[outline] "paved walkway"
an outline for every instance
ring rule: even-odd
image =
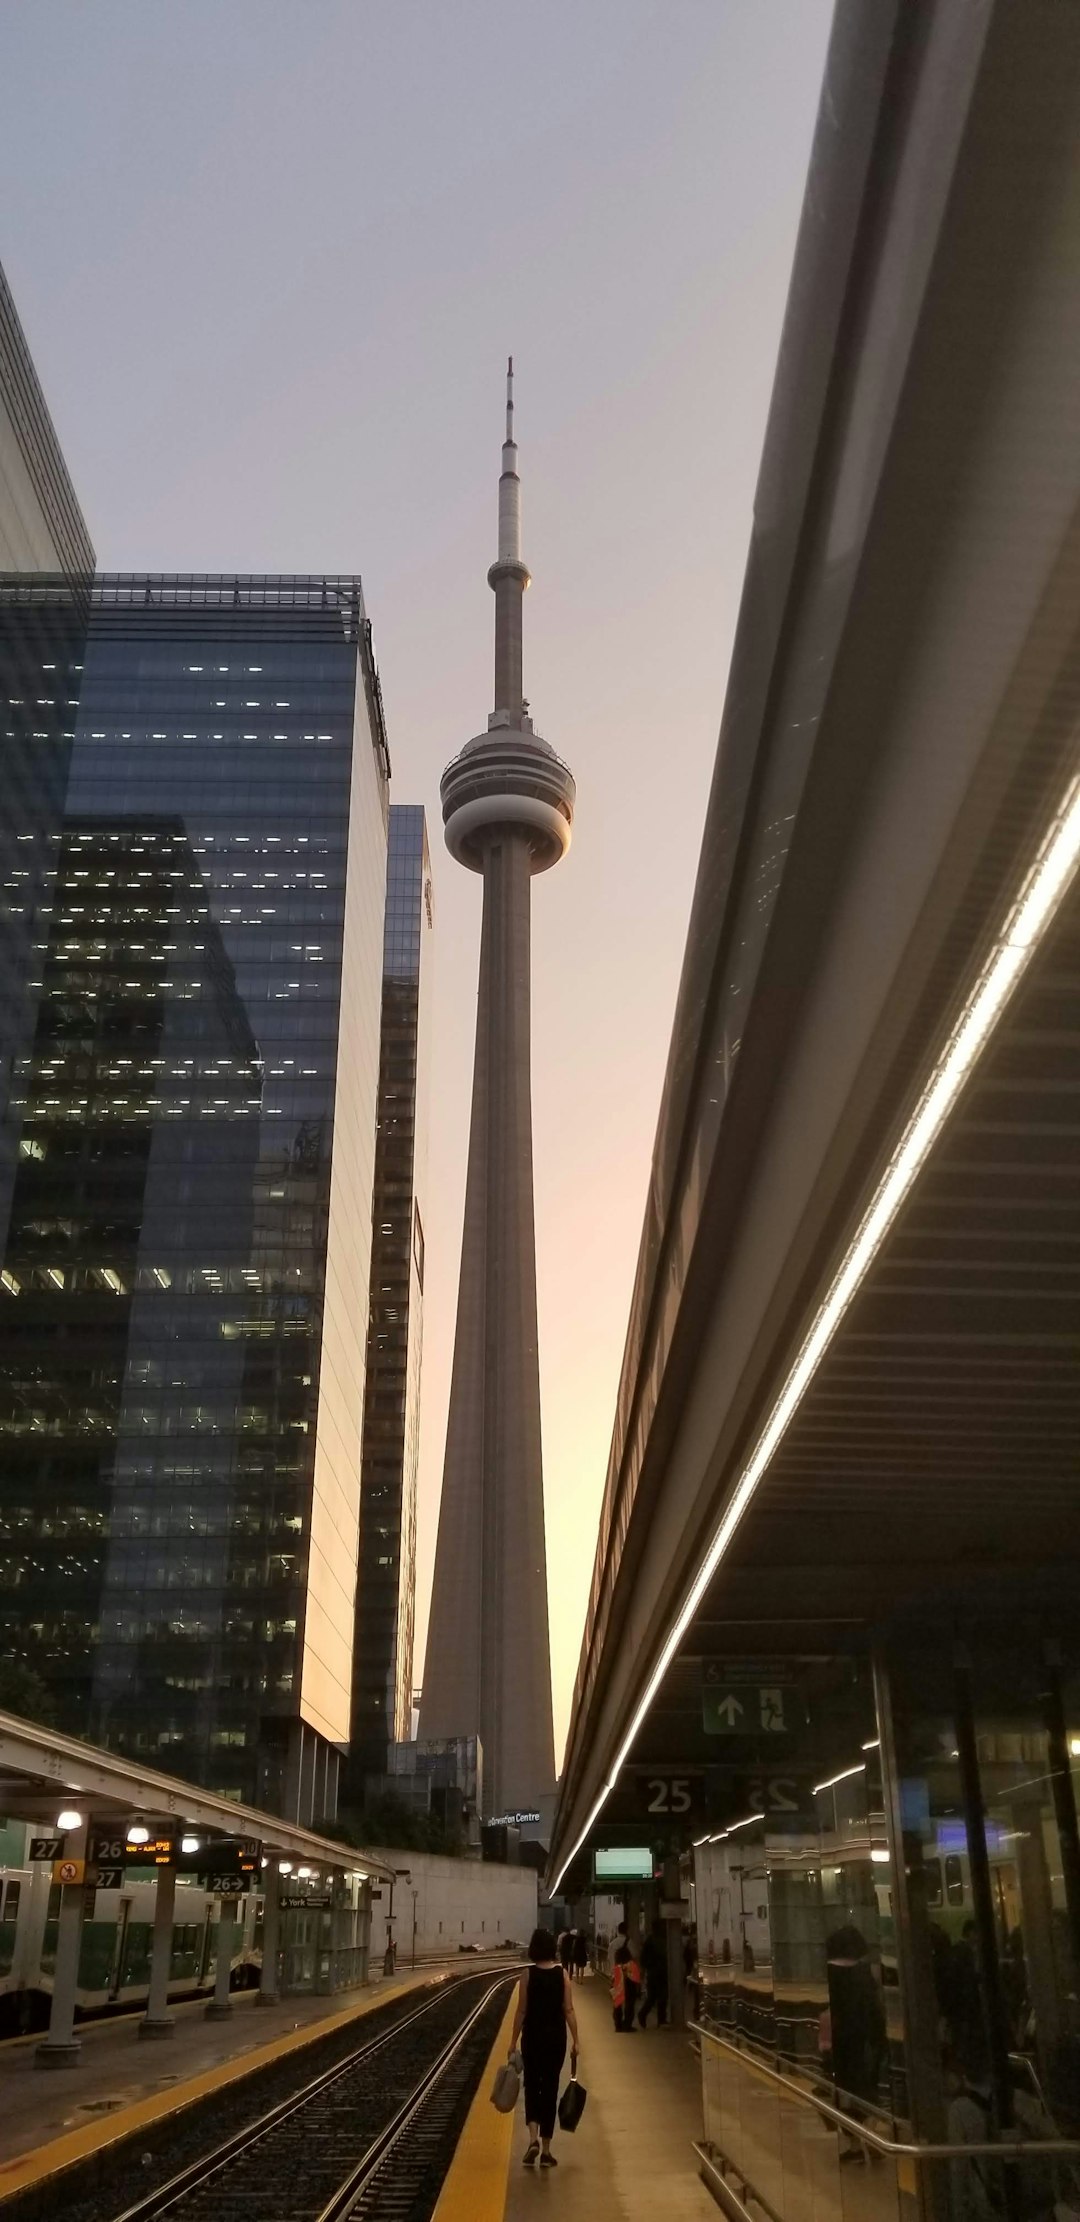
[[[581,2126],[572,2137],[557,2131],[553,2143],[558,2169],[542,2173],[521,2166],[526,2140],[523,2119],[516,2121],[505,2222],[536,2222],[539,2205],[557,2201],[558,2222],[640,2222],[646,2217],[662,2217],[662,2222],[717,2222],[718,2208],[700,2178],[691,2140],[702,2136],[700,2065],[685,2034],[650,2027],[627,2038],[614,2032],[606,1980],[589,1977],[574,1988],[581,2040],[580,2075],[589,2095]]]

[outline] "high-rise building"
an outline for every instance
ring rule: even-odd
[[[561,859],[569,845],[575,796],[574,778],[534,728],[522,690],[522,599],[531,578],[522,556],[520,490],[514,435],[511,362],[499,497],[499,556],[487,575],[495,595],[495,705],[486,732],[468,742],[443,775],[441,791],[446,843],[456,860],[483,876],[483,914],[472,1110],[454,1359],[430,1627],[421,1701],[420,1736],[429,1739],[479,1735],[482,1748],[484,1812],[542,1808],[554,1787],[554,1770],[538,1366],[530,1079],[530,882]]]
[[[0,976],[0,1459],[0,1650],[46,1682],[61,1726],[304,1820],[332,1812],[349,1729],[385,889],[388,756],[370,633],[358,579],[107,577],[90,584],[27,574],[0,580],[0,732],[6,771]]]
[[[89,575],[94,569],[94,552],[4,273],[0,266],[0,571],[38,571]]]
[[[432,912],[431,867],[424,810],[421,806],[393,805],[390,812],[383,970],[380,1064],[372,1221],[371,1294],[361,1481],[361,1529],[353,1668],[353,1703],[348,1790],[350,1799],[362,1803],[364,1776],[385,1774],[388,1746],[411,1736],[416,1555],[416,1510],[424,1283],[423,1197],[427,1147],[427,1009],[430,991]]]

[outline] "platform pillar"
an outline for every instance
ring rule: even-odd
[[[235,1922],[238,1902],[235,1897],[223,1897],[221,1901],[216,1943],[215,1986],[214,1995],[205,2008],[206,2018],[221,2019],[231,2014],[230,1983],[231,1963]]]
[[[271,1857],[264,1876],[264,1895],[262,1963],[258,2000],[261,2005],[275,2005],[279,2003],[278,1962],[280,1923],[280,1874],[276,1858]]]
[[[171,1968],[176,1886],[176,1871],[173,1866],[158,1869],[153,1926],[151,1966],[147,2010],[138,2026],[141,2039],[170,2035],[175,2027],[175,2018],[168,2013],[168,1986]]]
[[[670,2024],[674,2030],[682,2030],[686,2023],[685,1996],[685,1970],[681,1910],[675,1914],[664,1914],[664,1925],[668,1978],[668,2008]],[[662,1888],[665,1905],[681,1906],[681,1879],[679,1861],[675,1858],[664,1863]]]
[[[53,1991],[48,2034],[36,2048],[36,2062],[43,2067],[65,2067],[75,2065],[82,2047],[74,2032],[74,2017],[86,1894],[85,1880],[62,1886],[62,1892],[53,1980]],[[65,1856],[78,1861],[80,1874],[85,1874],[87,1831],[85,1822],[78,1832],[69,1836],[65,1843]]]

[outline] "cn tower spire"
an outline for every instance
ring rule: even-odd
[[[494,717],[499,723],[521,728],[525,717],[522,672],[522,599],[531,579],[522,555],[521,494],[517,447],[514,437],[513,356],[507,358],[506,427],[499,487],[498,556],[487,575],[495,594],[495,680]]]

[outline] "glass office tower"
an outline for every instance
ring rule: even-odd
[[[370,1318],[362,1472],[362,1515],[353,1676],[353,1721],[349,1776],[349,1800],[362,1802],[364,1775],[386,1773],[388,1743],[409,1739],[411,1729],[416,1556],[416,1506],[424,1273],[423,1196],[427,1124],[426,1049],[432,919],[431,866],[423,807],[391,807],[387,878],[378,1124],[375,1159]]]
[[[0,1654],[19,1659],[49,1686],[60,1725],[235,1795],[308,1820],[336,1810],[338,1760],[349,1731],[385,882],[388,758],[370,634],[358,579],[99,578],[80,593],[60,578],[0,581],[0,731],[22,782],[5,804],[0,958],[5,1186],[0,1188]]]

